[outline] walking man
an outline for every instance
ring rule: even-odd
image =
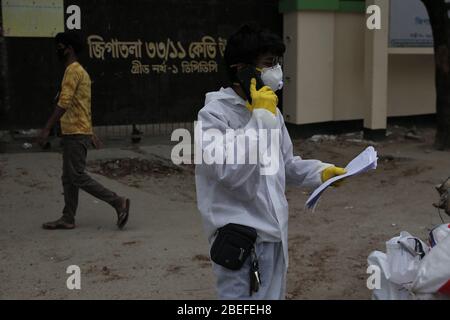
[[[59,120],[61,125],[63,148],[63,170],[62,181],[64,192],[64,200],[65,204],[62,217],[58,220],[42,224],[43,228],[51,230],[58,229],[74,229],[76,211],[78,206],[79,188],[95,197],[108,203],[114,208],[117,215],[117,225],[120,230],[126,225],[129,215],[130,200],[109,190],[93,179],[85,172],[87,151],[90,146],[95,145],[97,140],[93,138],[91,114],[91,83],[90,76],[78,61],[78,54],[82,51],[83,43],[79,34],[73,31],[56,34],[56,47],[59,60],[65,65],[65,71],[58,100],[53,113],[40,133],[38,141],[41,145],[45,143],[52,128]]]

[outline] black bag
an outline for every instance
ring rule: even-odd
[[[211,248],[210,252],[212,261],[228,269],[235,270],[239,270],[249,256],[255,244],[257,236],[256,230],[254,228],[236,224],[227,224],[217,230],[217,236]]]

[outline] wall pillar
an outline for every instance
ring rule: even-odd
[[[388,85],[388,58],[389,16],[389,0],[366,0],[366,6],[377,5],[381,8],[381,30],[370,30],[366,27],[365,34],[365,61],[364,76],[365,82],[364,127],[364,135],[365,139],[374,140],[379,140],[384,138],[386,133],[387,123]]]

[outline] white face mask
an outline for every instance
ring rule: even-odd
[[[278,64],[274,66],[269,68],[264,68],[261,72],[261,78],[263,82],[265,85],[270,87],[273,91],[277,91],[282,89],[283,85],[283,72],[280,64]]]

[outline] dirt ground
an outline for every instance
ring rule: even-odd
[[[58,218],[63,204],[61,182],[61,155],[57,152],[35,152],[31,149],[0,154],[0,299],[215,299],[214,281],[208,257],[208,249],[196,203],[194,175],[192,166],[175,167],[168,160],[172,146],[163,139],[156,141],[144,140],[139,147],[126,146],[119,141],[107,143],[108,148],[89,152],[89,169],[94,177],[111,189],[132,199],[130,223],[124,231],[116,231],[114,213],[110,207],[81,192],[76,229],[71,231],[45,231],[40,228],[42,222]],[[434,130],[425,128],[416,129],[412,134],[402,127],[390,127],[387,141],[374,144],[380,158],[378,169],[362,175],[348,179],[343,187],[327,190],[314,213],[303,209],[309,193],[298,188],[288,187],[287,196],[290,206],[289,238],[290,252],[290,267],[288,275],[288,299],[370,299],[371,293],[366,287],[367,256],[374,250],[384,250],[384,242],[404,230],[425,239],[431,226],[441,223],[439,216],[431,204],[439,198],[433,187],[450,175],[450,153],[432,150]],[[371,143],[361,140],[360,133],[294,141],[295,153],[305,158],[313,158],[343,166]],[[77,264],[81,269],[81,290],[68,290],[66,286],[66,267]]]

